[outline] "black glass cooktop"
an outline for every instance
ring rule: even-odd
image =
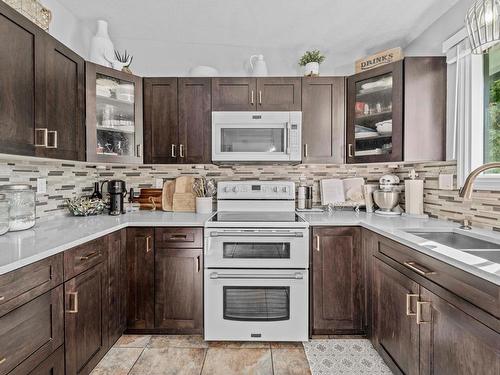
[[[305,221],[294,212],[219,212],[211,218],[210,221],[215,222],[303,222]]]

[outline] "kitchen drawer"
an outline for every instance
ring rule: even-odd
[[[0,317],[0,375],[9,374],[27,374],[53,353],[59,347],[63,344],[64,338],[63,303],[63,286],[62,285],[42,295],[14,310]]]
[[[155,245],[158,247],[187,248],[203,248],[203,228],[155,228]]]
[[[28,375],[64,375],[64,346],[61,346],[51,355],[32,371]]]
[[[24,267],[0,276],[0,317],[8,312],[26,303],[62,283],[63,279],[63,255],[61,253]]]
[[[64,254],[64,280],[66,281],[96,265],[104,261],[106,257],[106,246],[107,242],[103,238],[99,238],[68,250]]]
[[[496,317],[500,317],[500,288],[492,283],[450,265],[393,241],[385,238],[379,238],[377,252],[386,256],[394,260],[410,270],[461,297],[488,312]]]

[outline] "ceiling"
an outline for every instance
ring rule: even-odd
[[[148,43],[153,46],[188,45],[195,49],[199,46],[201,52],[209,46],[238,48],[245,47],[255,50],[283,49],[298,50],[304,47],[315,47],[342,57],[347,61],[353,61],[366,53],[371,53],[389,46],[404,46],[416,37],[459,0],[263,0],[242,1],[238,0],[84,0],[64,0],[63,4],[93,30],[96,19],[104,19],[109,22],[111,37],[122,45]]]

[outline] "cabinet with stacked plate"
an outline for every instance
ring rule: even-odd
[[[143,116],[142,79],[136,76],[92,63],[86,62],[86,91],[87,95],[86,106],[87,136],[87,161],[101,162],[143,163]]]
[[[446,65],[444,57],[408,57],[402,60],[353,75],[347,79],[347,108],[346,161],[350,163],[445,160],[446,103]]]

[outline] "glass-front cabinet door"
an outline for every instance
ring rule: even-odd
[[[142,80],[138,77],[126,73],[90,63],[87,64],[87,161],[112,162],[142,163],[143,157],[142,94]]]
[[[403,133],[402,129],[403,111],[403,77],[402,60],[394,63],[357,74],[348,78],[347,142],[346,153],[346,159],[348,163],[402,161]]]

